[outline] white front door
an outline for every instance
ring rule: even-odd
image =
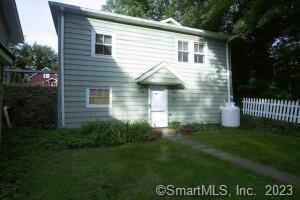
[[[149,112],[151,123],[153,127],[167,127],[168,125],[168,104],[167,91],[166,87],[160,86],[150,86],[149,92],[150,102],[149,108]]]

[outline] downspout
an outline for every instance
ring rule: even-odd
[[[228,102],[231,102],[231,95],[230,93],[231,87],[230,83],[231,85],[231,74],[230,76],[231,71],[229,62],[228,42],[226,40],[226,59],[227,75],[228,80],[227,82],[227,86],[228,98]]]
[[[65,126],[65,110],[64,93],[64,17],[63,8],[61,8],[60,25],[60,75],[61,81],[60,85],[61,89],[61,112],[62,128],[66,127]]]

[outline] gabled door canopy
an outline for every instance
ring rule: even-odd
[[[156,85],[171,86],[175,86],[184,87],[184,80],[173,70],[168,66],[168,63],[164,62],[161,63],[143,73],[142,75],[137,78],[136,77],[136,82],[140,84],[149,85]]]

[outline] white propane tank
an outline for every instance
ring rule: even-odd
[[[239,107],[235,106],[235,103],[233,102],[229,102],[224,104],[226,105],[224,106],[220,106],[221,112],[221,122],[222,126],[227,127],[239,127],[240,125],[240,111]]]

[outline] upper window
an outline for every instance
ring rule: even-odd
[[[95,108],[96,107],[109,107],[111,104],[111,89],[107,88],[103,89],[104,88],[87,88],[87,97],[86,99],[87,107]]]
[[[178,61],[181,62],[188,62],[189,53],[188,50],[188,43],[189,42],[185,41],[178,40]]]
[[[43,76],[44,79],[46,79],[50,78],[50,74],[48,73],[44,73]]]
[[[196,42],[194,42],[194,63],[204,63],[204,43]]]
[[[110,35],[101,34],[95,33],[95,43],[94,54],[97,55],[112,55],[112,36]]]

